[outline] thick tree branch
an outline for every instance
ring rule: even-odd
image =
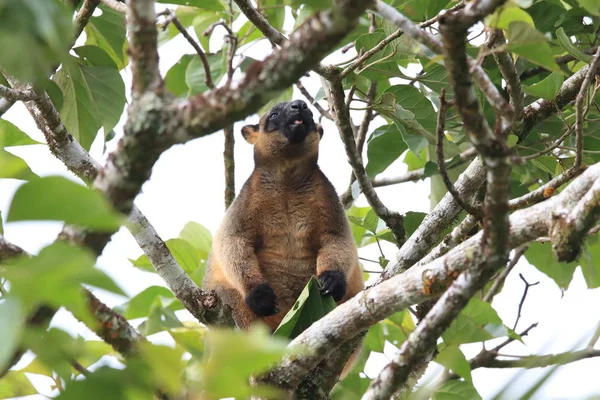
[[[129,50],[131,57],[131,66],[133,78],[133,91],[134,99],[142,95],[147,91],[158,91],[162,90],[162,80],[159,73],[158,62],[157,39],[155,4],[155,0],[128,0],[127,17],[127,29],[129,33]]]
[[[399,246],[405,241],[405,232],[403,222],[403,218],[399,213],[389,210],[382,202],[373,187],[364,167],[361,154],[358,153],[357,146],[352,127],[348,108],[345,103],[344,98],[344,91],[340,79],[336,78],[330,81],[322,80],[326,95],[330,104],[330,108],[333,112],[335,122],[343,142],[349,162],[360,187],[368,202],[378,217],[382,219],[391,230]]]
[[[576,144],[577,148],[575,160],[575,166],[581,166],[583,154],[583,125],[585,116],[584,107],[584,103],[586,99],[589,87],[596,73],[596,71],[600,65],[600,49],[599,47],[596,53],[577,96],[576,98],[575,105],[576,122],[575,126],[576,136]]]
[[[558,210],[553,216],[553,224],[550,232],[553,250],[558,260],[568,262],[573,261],[578,258],[582,244],[586,236],[589,229],[593,227],[600,218],[600,181],[599,179],[579,202],[572,211],[566,210]]]
[[[392,314],[441,294],[457,275],[466,268],[476,271],[483,261],[481,243],[483,233],[480,232],[456,247],[443,256],[427,264],[413,268],[367,289],[333,310],[294,339],[291,346],[301,348],[310,348],[311,352],[285,358],[281,364],[270,373],[269,382],[281,387],[292,387],[316,365],[335,351],[338,346],[355,336],[366,328]],[[509,241],[508,248],[514,248],[548,234],[552,211],[561,208],[573,208],[600,176],[600,163],[590,167],[559,194],[543,202],[526,209],[516,211],[510,217],[510,232],[507,236]]]
[[[118,12],[125,13],[127,12],[127,6],[124,4],[116,0],[101,0],[102,3],[106,6]]]
[[[75,40],[80,36],[83,31],[89,20],[92,16],[96,8],[100,4],[100,0],[85,0],[82,5],[77,14],[75,18],[74,25],[74,36]]]
[[[27,101],[32,100],[38,97],[38,95],[35,90],[31,89],[16,90],[12,88],[2,85],[0,85],[0,96],[4,98],[13,102],[16,101]]]

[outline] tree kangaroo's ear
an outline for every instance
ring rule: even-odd
[[[319,133],[321,139],[323,136],[324,131],[321,125],[320,124],[316,124],[317,130],[318,134]]]
[[[251,144],[255,144],[258,138],[259,131],[259,127],[258,123],[253,125],[248,125],[244,126],[241,130],[243,136],[246,141]]]

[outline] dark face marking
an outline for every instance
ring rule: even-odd
[[[313,115],[304,101],[300,100],[296,100],[291,102],[286,102],[280,103],[273,107],[266,117],[264,124],[264,132],[268,133],[273,132],[278,132],[284,135],[290,143],[299,143],[303,142],[309,133],[315,131],[317,127],[313,119]]]

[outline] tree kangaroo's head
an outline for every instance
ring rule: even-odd
[[[243,126],[242,131],[245,140],[254,145],[255,161],[274,161],[281,158],[290,159],[316,159],[318,155],[318,145],[323,133],[322,127],[313,120],[313,114],[308,108],[307,104],[301,100],[296,100],[289,102],[283,102],[276,105],[268,112],[262,116],[258,124]]]

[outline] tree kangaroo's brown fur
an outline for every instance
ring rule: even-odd
[[[324,288],[324,293],[331,294],[339,305],[364,289],[357,251],[345,213],[334,188],[317,165],[319,143],[323,129],[313,121],[311,113],[304,102],[298,101],[279,104],[261,118],[259,124],[246,126],[242,130],[245,139],[254,145],[255,169],[228,210],[213,242],[213,248],[203,283],[206,290],[215,290],[224,302],[232,307],[235,321],[239,328],[246,329],[255,321],[262,321],[274,331],[292,306],[312,275],[317,275]]]

